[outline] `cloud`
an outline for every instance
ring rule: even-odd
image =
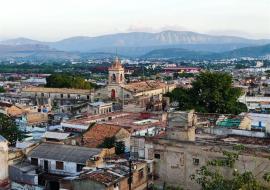
[[[167,25],[160,27],[157,28],[144,26],[142,25],[132,25],[125,31],[128,32],[149,32],[153,33],[165,31],[169,30],[178,31],[188,31],[190,30],[182,26],[172,25]]]

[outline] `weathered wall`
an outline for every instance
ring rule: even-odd
[[[213,145],[212,146],[206,145],[196,145],[193,143],[187,143],[183,144],[179,143],[175,143],[165,144],[160,143],[158,144],[153,144],[153,148],[154,154],[159,154],[161,159],[155,159],[154,169],[155,171],[155,175],[158,176],[160,181],[166,181],[166,183],[173,185],[179,185],[187,189],[197,189],[200,187],[193,181],[191,181],[190,176],[196,172],[201,166],[205,165],[208,160],[210,160],[223,157],[222,150],[221,148]],[[258,178],[262,180],[263,171],[270,171],[270,160],[264,157],[255,157],[251,155],[241,155],[238,163],[236,163],[236,168],[240,171],[248,170],[254,173]],[[226,177],[230,175],[229,170],[223,169],[222,171]],[[194,159],[198,159],[200,163],[196,164],[194,161]]]
[[[1,181],[6,180],[8,177],[8,148],[7,141],[1,141],[0,144],[0,184],[1,182]]]

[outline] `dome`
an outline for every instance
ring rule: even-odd
[[[120,60],[118,57],[116,57],[113,64],[112,64],[111,68],[114,69],[122,69],[123,68]]]

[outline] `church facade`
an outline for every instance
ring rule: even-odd
[[[126,83],[124,75],[125,71],[120,60],[117,56],[114,62],[110,68],[109,66],[108,72],[108,76],[107,95],[110,99],[114,100],[137,101],[146,101],[150,99],[160,100],[162,99],[162,95],[173,90],[175,87],[175,85],[163,83],[163,82],[151,80],[135,82],[130,83]]]

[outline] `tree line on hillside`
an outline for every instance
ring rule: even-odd
[[[46,86],[46,87],[59,88],[67,88],[84,89],[90,89],[97,88],[97,85],[89,82],[84,79],[84,78],[80,76],[76,76],[65,74],[53,74],[46,78],[47,83]]]
[[[180,88],[176,88],[171,92],[166,95],[170,97],[170,101],[175,101],[179,103],[178,108],[180,110],[184,110],[195,109],[197,112],[210,113],[237,114],[248,111],[245,104],[239,102],[238,99],[242,94],[242,90],[239,88],[233,87],[233,80],[231,75],[227,73],[213,72],[206,71],[201,73],[195,77],[195,79],[192,83],[192,89]]]

